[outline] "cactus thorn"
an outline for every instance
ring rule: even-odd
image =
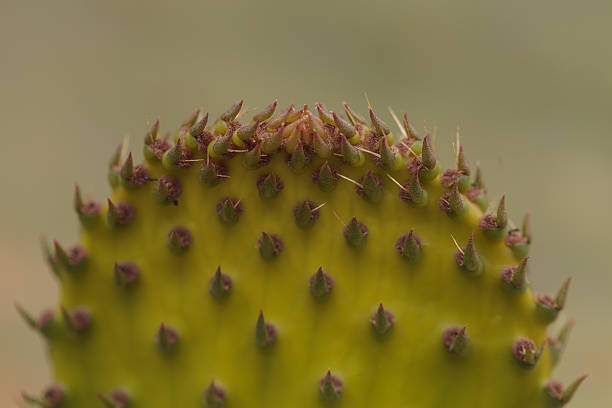
[[[353,125],[337,115],[335,112],[332,112],[334,123],[346,140],[352,139],[357,133]]]
[[[37,325],[36,321],[19,303],[15,302],[14,301],[14,305],[18,313],[28,325],[32,328],[37,329]]]
[[[331,291],[334,285],[334,281],[332,277],[328,274],[323,271],[322,267],[319,267],[317,271],[310,277],[309,281],[309,285],[310,291],[313,297],[318,298],[322,298],[328,295]]]
[[[270,118],[274,113],[278,104],[278,100],[274,100],[274,102],[268,105],[264,110],[257,114],[253,116],[253,121],[258,122],[262,122]]]
[[[121,168],[120,172],[120,176],[121,176],[123,180],[128,181],[132,177],[134,168],[132,154],[130,151],[127,158]]]
[[[408,120],[407,113],[403,113],[403,124],[405,131],[411,139],[419,140],[420,138],[418,133],[410,121]]]
[[[178,165],[182,157],[182,143],[180,137],[176,142],[174,146],[170,147],[162,156],[162,163],[163,167],[170,170],[175,169]]]
[[[216,383],[213,378],[210,383],[205,390],[202,397],[202,403],[205,408],[220,408],[224,406],[226,401],[226,393],[225,389]]]
[[[314,150],[318,157],[325,159],[329,158],[331,155],[331,148],[328,142],[322,138],[319,131],[315,131],[313,138],[313,144]]]
[[[479,162],[477,162],[475,166],[476,166],[476,172],[474,181],[473,185],[477,188],[482,189],[486,188],[485,187],[483,180],[481,167]]]
[[[501,199],[499,203],[496,216],[496,220],[497,228],[501,228],[502,229],[506,227],[508,223],[508,218],[505,206],[505,194],[503,194]]]
[[[240,128],[235,131],[236,136],[239,142],[243,144],[254,136],[257,129],[258,129],[260,122],[256,121],[246,125],[241,126]]]
[[[216,138],[212,140],[208,146],[207,153],[213,158],[218,158],[229,151],[232,143],[232,134],[229,132],[224,135],[217,136]]]
[[[463,200],[461,193],[459,192],[457,183],[454,183],[451,188],[451,190],[443,194],[439,202],[439,208],[444,212],[450,217],[457,220],[462,219],[467,213],[467,207]]]
[[[559,381],[553,380],[549,380],[546,385],[545,389],[548,396],[555,403],[559,406],[564,406],[570,402],[573,397],[580,386],[589,375],[583,375],[577,379],[572,382],[569,386],[565,387]]]
[[[407,138],[408,138],[408,134],[405,128],[400,121],[398,117],[395,113],[391,106],[388,106],[388,110],[401,133],[402,135],[402,139]]]
[[[382,200],[383,192],[383,181],[381,177],[371,171],[367,171],[365,175],[360,179],[355,189],[358,195],[362,196],[365,200],[369,202],[374,204],[378,203]]]
[[[363,189],[363,185],[357,181],[354,180],[350,178],[339,173],[336,173],[337,176],[347,181],[352,183],[359,188]]]
[[[335,188],[337,181],[339,177],[336,169],[329,165],[329,164],[326,160],[319,168],[314,170],[312,174],[312,179],[314,183],[318,185],[320,189],[324,192],[330,192]]]
[[[457,264],[471,276],[477,276],[482,273],[483,265],[474,243],[474,235],[472,232],[467,243],[466,247],[461,249],[456,252],[455,257]]]
[[[69,313],[64,306],[61,306],[61,312],[67,329],[78,333],[83,332],[91,326],[92,320],[91,312],[87,308],[82,306],[78,306],[73,309]]]
[[[107,221],[110,226],[119,226],[126,225],[132,222],[136,215],[134,207],[130,204],[126,202],[113,203],[109,197],[107,200],[108,207],[107,216]]]
[[[160,118],[156,119],[152,125],[151,126],[147,120],[146,124],[147,128],[147,132],[145,136],[145,144],[152,144],[156,139],[159,131],[160,125]]]
[[[316,106],[315,104],[315,109],[317,110],[319,117],[323,123],[333,126],[336,126],[333,115],[327,111],[323,104],[321,102],[317,102]]]
[[[558,292],[557,295],[555,299],[555,303],[557,304],[559,310],[562,310],[564,308],[566,301],[567,295],[572,278],[570,277],[569,277],[562,286]]]
[[[423,188],[418,171],[413,171],[410,178],[402,187],[402,191],[399,192],[399,196],[402,201],[405,201],[414,207],[425,207],[428,202],[428,195],[427,191]]]
[[[38,318],[35,318],[29,313],[18,303],[14,302],[15,307],[19,315],[21,316],[28,326],[44,335],[47,333],[54,319],[54,314],[53,310],[49,309],[45,309],[39,314]]]
[[[259,194],[262,199],[270,199],[275,197],[284,189],[284,185],[281,179],[274,173],[264,173],[257,178],[256,184]]]
[[[236,118],[240,111],[243,105],[244,100],[239,100],[241,101],[237,102],[231,106],[222,114],[221,113],[220,119],[226,122],[230,122],[234,120]]]
[[[462,171],[462,172],[465,176],[469,176],[470,174],[470,170],[466,160],[464,152],[463,145],[459,144],[457,156],[457,169]]]
[[[347,102],[343,102],[343,106],[346,114],[348,118],[349,118],[353,125],[359,124],[362,125],[367,125],[367,121],[363,116],[356,112],[349,106]]]
[[[390,133],[390,129],[388,125],[374,113],[373,109],[370,106],[369,110],[369,114],[372,125],[377,132],[378,133],[383,136],[385,136]]]
[[[213,276],[209,282],[209,291],[212,296],[217,299],[222,299],[228,294],[232,287],[232,279],[228,275],[221,273],[221,268],[222,267],[218,266]]]
[[[379,156],[384,168],[389,171],[397,168],[398,155],[387,142],[385,138],[381,138],[379,144]]]
[[[188,250],[188,248],[192,245],[193,241],[193,236],[190,231],[186,228],[181,226],[177,226],[170,230],[167,237],[167,244],[170,251],[176,254],[180,254]]]
[[[66,251],[57,240],[53,241],[55,252],[55,260],[58,264],[59,265],[64,268],[68,268],[70,265],[70,259],[67,252]]]
[[[177,348],[179,339],[179,335],[177,330],[173,327],[169,326],[162,322],[159,327],[156,334],[156,342],[161,351],[168,352],[173,351]]]
[[[115,283],[120,287],[130,287],[136,282],[139,277],[140,273],[140,269],[135,263],[127,261],[119,263],[115,261],[113,269]]]
[[[278,150],[282,143],[282,135],[283,129],[282,125],[279,129],[271,133],[266,133],[262,134],[260,138],[262,141],[262,150],[264,153],[271,154]]]
[[[464,355],[468,351],[470,342],[466,330],[467,326],[460,327],[456,326],[455,327],[451,327],[445,330],[442,335],[442,340],[444,345],[449,352],[456,355]]]
[[[395,316],[389,310],[385,310],[381,302],[376,311],[371,315],[370,320],[371,325],[376,334],[380,335],[384,335],[388,333],[392,328],[394,324],[395,320]]]
[[[261,256],[264,260],[269,261],[273,259],[280,254],[283,249],[283,243],[281,239],[278,235],[262,232],[262,235],[259,239],[257,245]]]
[[[221,179],[229,178],[230,177],[227,173],[227,169],[221,164],[215,161],[208,159],[210,160],[203,160],[201,165],[199,178],[202,183],[207,186],[211,187],[217,185]]]
[[[339,399],[341,395],[343,387],[342,381],[337,377],[331,374],[331,370],[328,370],[327,372],[319,382],[319,392],[322,398],[326,401],[331,402],[335,401]]]
[[[262,157],[261,147],[261,143],[257,142],[254,147],[250,150],[245,153],[244,157],[243,162],[246,168],[253,169],[259,167]]]
[[[407,187],[404,186],[398,181],[388,173],[386,173],[387,177],[395,184],[400,188],[400,190],[404,192],[408,192],[408,191]]]
[[[527,286],[526,274],[527,276],[527,269],[529,257],[527,256],[520,261],[518,265],[511,265],[503,267],[501,271],[501,275],[502,281],[508,289],[518,294],[523,293]]]
[[[530,367],[534,366],[537,362],[539,355],[538,350],[535,344],[532,339],[526,338],[518,338],[512,345],[511,350],[514,357],[517,361],[526,366]]]
[[[83,206],[83,202],[80,189],[77,183],[75,183],[74,205],[74,208],[77,213],[77,214],[81,215],[82,210]]]
[[[344,134],[341,137],[341,153],[343,158],[348,164],[352,166],[356,166],[362,163],[364,158],[360,151],[348,141]]]
[[[108,396],[101,393],[96,394],[98,397],[105,406],[109,408],[126,408],[130,407],[131,403],[131,399],[129,393],[122,389],[118,388],[112,391]]]
[[[344,235],[347,242],[351,247],[358,249],[364,246],[367,240],[368,233],[368,229],[366,225],[358,221],[356,217],[352,217],[350,221],[344,229]]]
[[[421,160],[425,168],[429,170],[433,170],[436,166],[437,161],[430,142],[430,136],[427,134],[423,140],[421,156]]]
[[[449,199],[449,204],[452,214],[458,215],[465,211],[465,205],[462,197],[458,190],[457,184],[455,184],[452,189]]]
[[[415,234],[413,229],[411,229],[408,234],[405,234],[399,237],[396,242],[395,247],[397,251],[403,258],[412,263],[417,262],[421,258],[422,244],[420,237]]]
[[[176,205],[178,204],[177,198],[182,194],[183,188],[181,183],[176,177],[168,175],[164,175],[158,179],[153,192],[155,198],[157,202],[164,204],[173,203]]]
[[[527,243],[531,243],[532,238],[531,227],[530,218],[530,214],[526,213],[523,220],[522,227],[522,235],[527,239]]]
[[[299,141],[294,151],[290,155],[288,163],[293,170],[297,172],[301,172],[305,168],[309,161],[304,150],[303,145],[301,141]]]
[[[188,128],[192,126],[196,121],[201,111],[201,108],[198,108],[193,111],[185,121],[181,124],[180,128]]]
[[[547,338],[550,351],[551,351],[551,358],[553,365],[553,367],[557,365],[567,345],[570,334],[572,329],[575,324],[575,320],[569,320],[563,325],[556,338]]]
[[[287,121],[288,117],[294,112],[294,104],[290,104],[286,109],[282,111],[278,114],[270,119],[267,123],[267,128],[270,129],[275,129],[279,127],[280,126],[282,131],[282,124]]]
[[[22,392],[22,397],[25,402],[38,405],[42,408],[59,408],[64,400],[65,396],[64,390],[61,386],[57,385],[51,385],[45,389],[41,397],[32,396],[25,392]]]
[[[263,348],[271,346],[276,340],[277,332],[275,326],[269,323],[266,323],[264,319],[264,315],[262,310],[260,310],[257,321],[255,331],[255,342],[258,347]]]
[[[306,229],[312,227],[319,217],[320,216],[320,212],[316,203],[308,200],[305,200],[298,203],[294,206],[293,211],[295,222],[298,227],[302,229]]]
[[[570,276],[564,283],[558,292],[555,298],[543,293],[537,293],[534,295],[536,304],[536,311],[538,316],[545,322],[549,323],[555,320],[560,312],[565,306],[567,295],[572,278]]]
[[[225,225],[229,226],[233,225],[237,222],[241,215],[243,211],[243,207],[240,200],[233,198],[227,197],[222,199],[217,203],[216,208],[219,220]]]

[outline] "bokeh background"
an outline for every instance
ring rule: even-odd
[[[610,266],[612,181],[612,2],[608,1],[397,1],[197,1],[50,1],[0,0],[0,30],[0,186],[0,406],[20,406],[20,390],[38,391],[51,379],[41,339],[26,328],[13,309],[15,299],[34,312],[57,302],[57,287],[41,258],[37,239],[41,231],[68,244],[76,241],[78,224],[72,210],[73,183],[77,181],[88,196],[101,200],[110,192],[105,180],[107,162],[113,149],[128,135],[139,153],[146,121],[161,117],[164,130],[173,129],[197,106],[216,115],[243,96],[248,107],[262,107],[277,97],[282,105],[321,102],[337,109],[344,99],[364,111],[364,91],[389,123],[388,106],[408,114],[414,123],[438,126],[438,150],[448,165],[452,164],[451,142],[459,125],[469,161],[480,160],[492,199],[507,191],[508,209],[517,222],[528,210],[532,215],[534,235],[531,282],[537,290],[555,292],[567,275],[575,277],[565,315],[578,320],[566,355],[555,375],[564,382],[584,373],[592,374],[571,406],[579,407],[612,406],[612,271]]]

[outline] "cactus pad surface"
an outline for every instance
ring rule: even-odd
[[[108,176],[114,191],[104,204],[83,199],[77,187],[75,208],[82,225],[81,242],[73,248],[45,244],[49,264],[61,283],[61,305],[35,319],[19,307],[26,320],[47,339],[56,383],[39,396],[25,395],[27,401],[46,407],[326,407],[558,407],[569,401],[579,382],[566,388],[549,378],[568,336],[547,340],[547,328],[564,306],[569,280],[557,297],[534,293],[529,289],[527,252],[532,238],[527,225],[517,230],[509,223],[504,200],[489,207],[479,167],[470,171],[462,146],[458,145],[456,166],[443,172],[430,135],[419,136],[405,116],[396,137],[372,109],[365,118],[345,105],[345,114],[327,111],[323,105],[276,112],[276,102],[250,118],[239,101],[213,122],[196,110],[172,136],[160,137],[158,121],[147,130],[144,147],[145,163],[139,166],[121,147],[111,162]]]

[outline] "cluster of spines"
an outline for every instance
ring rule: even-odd
[[[389,127],[369,108],[369,121],[344,104],[346,119],[326,109],[320,102],[316,106],[317,116],[306,106],[296,112],[293,104],[273,118],[277,105],[276,101],[254,116],[250,123],[243,125],[237,121],[243,105],[242,101],[233,105],[208,128],[208,114],[200,117],[200,109],[193,112],[174,135],[174,145],[159,136],[159,119],[149,128],[145,137],[144,155],[148,161],[158,161],[167,170],[186,168],[200,161],[200,182],[212,187],[230,176],[223,161],[241,153],[244,166],[252,170],[266,165],[274,153],[285,151],[287,165],[297,173],[305,171],[314,154],[325,161],[312,172],[312,180],[324,192],[332,191],[340,179],[353,183],[357,195],[374,205],[382,199],[385,177],[370,170],[356,181],[340,173],[338,166],[362,166],[368,156],[399,189],[399,198],[413,207],[425,207],[430,199],[426,188],[428,182],[439,176],[440,182],[447,190],[439,199],[439,208],[454,220],[462,220],[467,214],[467,199],[486,211],[488,202],[479,164],[472,183],[462,144],[457,144],[456,167],[441,173],[441,166],[435,156],[431,136],[427,133],[422,140],[404,113],[402,124],[395,117],[403,136],[396,143]],[[505,267],[499,272],[502,286],[511,293],[520,294],[528,287],[526,276],[531,235],[528,214],[521,229],[510,228],[503,195],[495,213],[487,213],[479,220],[478,227],[491,242],[503,240],[521,262]],[[180,180],[170,174],[153,179],[144,165],[134,165],[131,152],[124,161],[121,145],[110,163],[109,183],[130,189],[139,188],[154,182],[153,195],[159,204],[177,204],[183,190]],[[563,329],[557,340],[549,338],[538,348],[530,338],[519,338],[509,348],[516,361],[527,367],[534,366],[547,343],[556,363],[567,339],[568,326]],[[44,243],[47,258],[55,274],[82,269],[87,260],[87,252],[81,245],[65,249],[55,240],[53,251]],[[546,323],[554,321],[564,305],[569,285],[569,278],[555,298],[544,294],[535,294],[536,314]],[[459,269],[472,276],[480,276],[484,267],[471,234],[464,248],[458,244],[455,260]],[[466,326],[451,326],[441,334],[442,344],[450,354],[463,355],[471,348]],[[112,202],[109,197],[107,201],[106,222],[110,227],[121,227],[130,224],[138,214],[130,202]],[[78,185],[75,190],[75,209],[84,228],[100,221],[104,206],[94,201],[83,201]],[[304,199],[292,208],[297,227],[305,229],[314,226],[324,204]],[[76,333],[86,331],[92,323],[92,315],[86,307],[78,306],[69,311],[61,306],[61,314],[66,328]],[[419,262],[423,242],[411,229],[395,241],[395,250],[409,262]],[[238,222],[244,208],[241,199],[227,197],[217,202],[216,211],[220,222],[228,226]],[[342,231],[348,245],[356,249],[366,246],[369,230],[364,223],[353,216]],[[271,261],[282,252],[284,246],[281,236],[263,231],[256,244],[262,259]],[[137,282],[141,270],[134,262],[124,261],[114,263],[113,276],[118,287],[129,287]],[[255,186],[261,199],[273,199],[283,190],[283,181],[276,173],[266,173],[259,177]],[[313,297],[320,299],[329,295],[334,285],[334,279],[320,267],[310,278],[307,285]],[[167,235],[167,248],[176,255],[188,250],[194,237],[186,227],[176,226]],[[381,304],[369,317],[373,331],[381,336],[388,335],[395,322],[395,315]],[[209,294],[217,300],[225,298],[231,291],[233,280],[219,266],[209,281]],[[255,345],[264,348],[273,345],[277,337],[276,327],[265,320],[260,310],[255,326]],[[155,338],[160,350],[166,352],[174,351],[181,337],[176,329],[161,322]],[[558,382],[551,380],[546,387],[547,394],[555,403],[566,404],[585,377],[581,377],[565,390]],[[325,400],[335,400],[341,395],[343,382],[329,371],[320,379],[319,390]],[[18,305],[18,311],[30,325],[46,335],[54,320],[54,313],[48,309],[36,320]],[[225,390],[213,380],[203,393],[203,404],[208,407],[223,406],[226,396]],[[128,407],[131,395],[119,387],[108,395],[98,394],[100,400],[108,407]],[[26,400],[50,407],[59,406],[65,392],[55,384],[40,399],[25,395]],[[388,172],[407,168],[408,180],[401,184]]]

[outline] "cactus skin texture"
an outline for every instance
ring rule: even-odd
[[[74,248],[44,244],[47,259],[61,286],[61,305],[34,318],[18,305],[18,311],[47,341],[56,382],[40,395],[24,394],[25,400],[37,407],[79,407],[327,407],[557,407],[567,404],[584,376],[565,388],[550,375],[565,345],[571,323],[555,339],[547,337],[547,328],[565,304],[569,280],[556,297],[531,293],[526,276],[531,235],[527,222],[521,231],[510,227],[504,201],[485,215],[487,201],[480,168],[471,176],[462,146],[458,146],[457,167],[443,172],[428,134],[421,139],[405,116],[397,138],[371,108],[364,118],[345,104],[346,116],[327,111],[322,104],[297,110],[292,106],[275,115],[276,102],[245,121],[241,100],[212,122],[197,109],[170,139],[158,137],[159,120],[145,134],[145,163],[137,166],[121,146],[112,160],[108,177],[114,190],[105,205],[83,200],[77,186],[74,206],[82,225],[81,243]]]

